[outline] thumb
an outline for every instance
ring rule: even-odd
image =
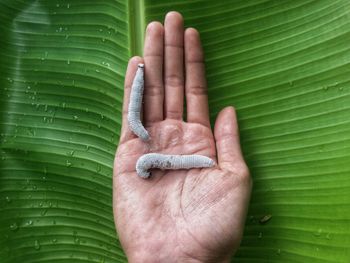
[[[223,169],[229,170],[233,170],[237,171],[240,167],[245,166],[245,163],[242,155],[239,138],[239,134],[236,113],[234,107],[225,107],[218,115],[215,123],[214,132],[219,166]]]

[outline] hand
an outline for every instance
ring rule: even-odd
[[[130,262],[228,262],[240,244],[251,190],[251,181],[247,167],[241,154],[236,116],[233,107],[226,108],[219,113],[215,124],[214,137],[210,127],[206,89],[204,57],[198,32],[194,28],[183,29],[183,20],[179,13],[171,12],[166,15],[164,25],[154,21],[147,26],[143,59],[135,56],[129,61],[125,82],[122,131],[114,166],[114,182],[113,195],[116,226],[120,241]],[[181,170],[153,170],[151,179],[143,179],[136,175],[135,164],[140,156],[150,152],[169,154],[198,154],[207,156],[218,162],[215,168]],[[143,114],[143,123],[150,134],[152,141],[144,142],[135,136],[128,127],[127,114],[131,86],[139,62],[145,64],[145,84]],[[182,121],[184,94],[186,96],[187,122]]]

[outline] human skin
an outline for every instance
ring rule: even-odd
[[[236,115],[233,107],[224,108],[217,116],[213,133],[210,127],[204,59],[198,32],[192,28],[184,30],[182,16],[176,12],[171,12],[166,15],[164,26],[158,22],[151,22],[146,29],[144,56],[130,58],[125,79],[122,129],[119,145],[115,156],[113,180],[113,205],[115,222],[120,242],[130,262],[228,262],[239,246],[242,236],[252,184],[249,172],[241,153]],[[212,168],[181,170],[152,170],[152,177],[146,180],[137,176],[135,166],[139,156],[153,152],[167,154],[199,154],[212,158],[218,164]],[[144,142],[133,133],[128,126],[127,115],[131,85],[139,63],[145,63],[145,83],[143,113],[143,123],[150,135],[150,141]],[[183,102],[186,97],[186,123],[183,119]]]

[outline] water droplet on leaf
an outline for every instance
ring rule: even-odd
[[[322,233],[322,229],[318,229],[316,233],[313,234],[317,237],[320,237]]]
[[[41,212],[41,216],[45,216],[48,210],[49,209],[45,209]]]
[[[267,214],[269,215],[264,215],[264,216],[260,218],[259,222],[260,224],[264,224],[271,220],[272,216],[271,214]]]
[[[40,250],[41,246],[39,241],[37,240],[35,240],[34,246],[36,250]]]
[[[10,225],[10,230],[13,231],[17,231],[19,229],[19,225],[18,227],[17,223],[14,223]]]

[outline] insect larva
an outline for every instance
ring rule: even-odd
[[[154,153],[150,153],[141,156],[138,160],[136,164],[136,171],[139,176],[143,178],[147,178],[151,175],[148,170],[153,168],[166,169],[183,169],[200,168],[211,167],[215,165],[215,162],[211,159],[205,156],[199,155],[169,155]]]
[[[138,68],[132,84],[131,92],[130,97],[130,101],[128,107],[128,122],[131,130],[140,138],[145,141],[149,140],[149,135],[147,131],[142,124],[141,119],[141,111],[143,95],[144,87],[144,64],[138,64]]]

